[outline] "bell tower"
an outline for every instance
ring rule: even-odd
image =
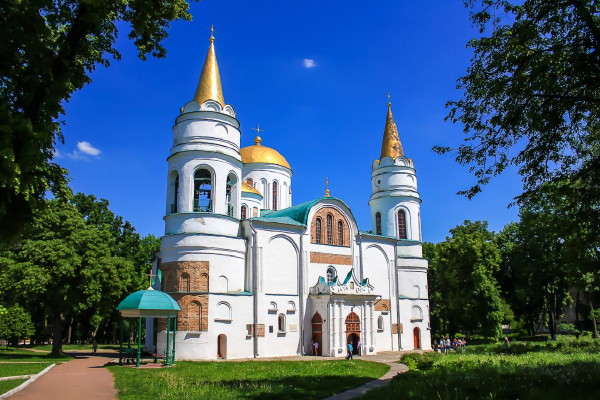
[[[421,201],[417,188],[417,179],[413,161],[405,156],[403,148],[399,138],[398,131],[392,112],[391,104],[389,101],[380,157],[372,163],[372,193],[369,203],[371,211],[373,233],[405,240],[421,241],[420,206]]]

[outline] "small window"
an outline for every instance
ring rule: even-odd
[[[404,210],[399,210],[398,213],[398,235],[399,239],[407,239],[406,214]]]
[[[287,312],[290,313],[295,313],[296,311],[296,306],[294,302],[292,301],[288,301],[287,308]]]
[[[286,318],[284,314],[279,314],[278,319],[278,333],[285,333],[286,331]]]
[[[259,211],[257,207],[254,207],[253,210],[253,217],[258,217],[258,215]]]
[[[276,313],[278,311],[278,307],[276,302],[270,302],[269,305],[268,311],[271,313]]]
[[[336,243],[340,246],[343,246],[344,244],[344,224],[341,220],[339,221],[338,222],[338,243]]]
[[[272,185],[272,209],[274,210],[278,210],[278,182],[276,181],[274,181]]]
[[[327,231],[326,232],[327,244],[332,245],[333,243],[333,231],[332,233],[333,227],[333,218],[332,214],[328,214],[327,217],[327,223],[326,227]]]
[[[376,234],[378,235],[382,235],[381,218],[381,213],[379,212],[377,212],[375,216],[376,228]]]
[[[377,321],[377,325],[378,331],[383,331],[384,329],[384,318],[381,316],[379,316]]]
[[[329,266],[326,273],[326,278],[327,284],[331,284],[337,275],[335,268],[333,266]]]
[[[317,218],[315,222],[315,243],[321,244],[322,242],[322,222],[321,218]]]
[[[241,219],[244,220],[247,218],[247,207],[246,205],[242,205],[241,210]]]

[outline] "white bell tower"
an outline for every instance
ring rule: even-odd
[[[380,158],[372,163],[372,193],[369,203],[371,209],[372,225],[372,231],[376,234],[414,241],[421,241],[420,206],[421,201],[417,188],[417,179],[413,161],[405,156],[398,134],[397,127],[392,114],[391,105],[388,101],[388,110],[385,127]]]

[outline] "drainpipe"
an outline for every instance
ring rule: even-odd
[[[304,233],[300,234],[299,263],[298,272],[299,278],[298,278],[299,310],[299,319],[300,351],[300,355],[305,355],[304,320],[304,285],[305,287],[304,278],[304,273],[305,259],[303,249],[303,242]],[[312,324],[311,327],[312,330]]]
[[[252,249],[252,259],[251,263],[252,279],[253,305],[253,354],[254,358],[258,358],[258,338],[257,334],[258,326],[258,300],[257,296],[258,288],[257,279],[258,257],[257,235],[256,231],[250,221],[249,225],[252,231],[250,238],[252,242],[250,246]]]

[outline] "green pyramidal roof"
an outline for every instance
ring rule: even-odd
[[[287,223],[282,219],[289,219],[306,226],[309,212],[313,206],[322,200],[335,200],[340,202],[345,205],[343,201],[334,197],[322,197],[299,204],[295,206],[276,211],[265,212],[258,218],[252,218],[253,220],[266,221],[272,220],[275,222]]]
[[[123,317],[135,317],[139,316],[146,317],[162,317],[175,316],[181,309],[177,302],[169,294],[157,290],[149,289],[135,292],[126,297],[117,307]]]

